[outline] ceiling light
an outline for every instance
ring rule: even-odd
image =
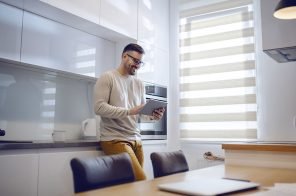
[[[281,0],[276,7],[273,16],[280,19],[296,19],[296,0]]]

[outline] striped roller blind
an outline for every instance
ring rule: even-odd
[[[257,110],[256,99],[256,86],[254,33],[253,10],[253,0],[236,0],[212,1],[212,4],[193,6],[195,3],[199,3],[203,1],[180,0],[180,31],[179,35],[180,43],[180,116],[181,138],[226,139],[253,139],[257,137],[257,129],[256,114]]]

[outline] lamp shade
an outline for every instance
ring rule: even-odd
[[[280,19],[296,19],[296,0],[281,0],[276,7],[273,16]]]

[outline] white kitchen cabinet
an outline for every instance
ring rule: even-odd
[[[143,62],[145,62],[145,65],[138,70],[138,72],[137,77],[144,81],[153,83],[165,86],[168,86],[169,82],[169,52],[162,49],[158,48],[153,45],[142,43],[144,42],[140,42],[137,44],[139,44],[143,47],[145,51],[145,55],[143,57]]]
[[[41,152],[39,160],[39,172],[38,195],[41,196],[67,196],[74,195],[74,187],[71,167],[70,166],[70,162],[72,158],[77,157],[93,157],[97,156],[102,155],[101,151],[92,150],[78,151],[74,151],[72,150],[68,152],[64,150],[60,152],[54,151],[56,152]]]
[[[94,77],[100,74],[100,72],[114,67],[115,61],[114,55],[115,51],[115,43],[103,39],[84,32],[65,25],[39,16],[25,11],[24,14],[21,59],[22,62],[28,63],[40,66],[79,74]]]
[[[139,8],[138,31],[138,43],[145,49],[145,54],[143,60],[145,62],[145,66],[141,68],[138,72],[138,77],[144,81],[155,83],[161,85],[168,86],[169,82],[169,0],[160,0],[162,1],[154,0],[147,1],[145,0],[139,0]]]
[[[21,37],[22,25],[22,21],[23,11],[14,7],[10,6],[6,4],[0,3],[0,35],[0,58],[5,58],[7,59],[19,61],[20,59]]]
[[[138,0],[101,0],[100,23],[103,26],[107,28],[122,34],[131,38],[137,39],[137,35],[138,7]]]
[[[90,21],[99,24],[100,20],[100,0],[87,0],[87,2],[84,0],[39,0],[41,1],[48,4],[53,6],[70,13]]]
[[[147,179],[152,179],[154,178],[153,171],[152,163],[150,158],[150,154],[153,152],[161,152],[168,151],[167,146],[166,140],[160,141],[155,140],[157,141],[150,140],[152,141],[143,141],[144,160],[144,169]]]
[[[37,167],[38,169],[38,154],[10,154],[8,155],[0,155],[0,195],[7,196],[37,196],[38,172]]]
[[[169,0],[139,0],[139,9],[138,30],[138,41],[153,45],[164,50],[169,51]]]

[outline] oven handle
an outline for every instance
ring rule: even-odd
[[[167,102],[167,98],[162,97],[158,96],[148,95],[146,93],[145,98],[147,99],[151,99],[158,100],[162,101]]]

